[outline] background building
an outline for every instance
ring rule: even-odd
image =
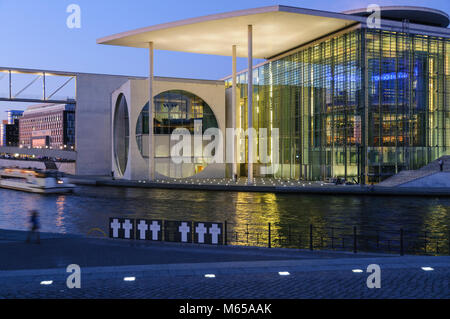
[[[2,121],[0,125],[0,146],[17,146],[19,138],[19,118],[23,115],[23,111],[17,110],[6,110],[7,116],[7,120]]]
[[[0,146],[5,146],[6,144],[6,125],[8,124],[7,120],[2,120],[2,122],[0,124]]]
[[[57,105],[51,104],[40,104],[38,105],[30,106],[24,113],[19,122],[19,138],[21,147],[41,148],[64,149],[73,149],[75,145],[75,108],[73,104],[61,104]]]
[[[450,43],[449,16],[441,11],[427,8],[398,6],[381,7],[381,25],[373,26],[366,8],[341,13],[282,6],[271,6],[189,19],[120,33],[99,39],[98,43],[112,45],[147,48],[152,62],[154,49],[232,56],[234,62],[237,57],[248,57],[250,71],[246,70],[237,75],[237,85],[233,88],[233,76],[226,78],[226,127],[241,128],[268,129],[268,139],[275,128],[280,130],[279,152],[276,156],[280,168],[272,176],[290,179],[321,180],[338,177],[363,182],[378,182],[400,171],[420,168],[450,151]],[[253,142],[246,137],[240,139],[235,152],[245,159],[237,170],[238,175],[251,177],[259,175],[260,168],[269,164],[260,162],[257,156],[266,139],[255,136]],[[267,60],[254,68],[252,62],[255,57]],[[154,122],[154,137],[160,134],[159,122]],[[150,162],[150,172],[159,164],[156,157]],[[133,133],[134,120],[127,120]],[[146,178],[144,169],[142,174],[131,178]],[[127,154],[130,164],[136,156]],[[116,138],[127,130],[114,132]],[[153,91],[151,81],[147,91]],[[233,89],[238,97],[233,100]],[[153,104],[158,107],[158,99]],[[250,152],[255,162],[250,160]],[[153,71],[150,67],[150,80]],[[126,100],[133,99],[133,94]]]
[[[5,74],[27,74],[31,83],[42,83],[34,77],[43,77],[40,101],[52,104],[30,107],[20,121],[20,144],[27,147],[71,148],[76,143],[76,152],[53,152],[55,157],[74,157],[77,163],[76,172],[81,175],[110,175],[113,170],[118,177],[137,180],[157,177],[219,177],[237,175],[250,177],[259,176],[260,168],[274,164],[263,162],[255,155],[256,163],[249,165],[250,145],[255,145],[253,154],[258,154],[264,144],[270,150],[269,142],[274,128],[280,129],[279,154],[271,154],[271,158],[277,158],[280,169],[270,176],[289,179],[321,180],[338,177],[365,182],[378,182],[403,170],[417,169],[450,152],[450,35],[448,14],[437,10],[414,7],[381,7],[381,26],[375,28],[369,24],[367,9],[341,13],[282,6],[270,6],[189,19],[125,32],[98,39],[101,44],[146,48],[149,53],[150,65],[148,78],[35,70],[0,70]],[[232,158],[241,158],[242,165],[206,165],[203,156],[197,156],[185,165],[174,165],[170,156],[170,133],[176,128],[185,128],[191,131],[195,120],[201,121],[204,128],[217,126],[223,133],[226,128],[268,130],[268,137],[254,136],[252,141],[246,136],[237,139]],[[234,74],[237,56],[248,58],[251,77],[247,69],[238,73],[234,87],[232,74],[221,81],[210,81],[153,77],[155,49],[229,56]],[[76,99],[70,104],[58,85],[49,91],[50,77],[60,77],[62,87],[71,82]],[[153,101],[153,121],[149,119],[148,101]],[[262,63],[253,68],[253,59],[265,59]],[[10,96],[9,100],[24,101]],[[4,76],[11,82],[15,78]]]
[[[253,114],[253,127],[276,127],[280,129],[280,170],[275,176],[286,178],[316,180],[338,177],[376,183],[403,170],[417,169],[448,153],[450,145],[450,36],[447,27],[449,23],[448,14],[427,8],[389,7],[383,9],[381,29],[371,28],[363,23],[340,31],[272,58],[253,70],[253,107],[258,111]],[[247,95],[248,71],[238,74],[237,82],[240,93],[238,105],[240,105],[239,120],[247,125]],[[349,11],[350,15],[363,16],[368,14],[365,9]],[[231,88],[231,79],[227,78],[227,87]]]
[[[171,141],[171,133],[176,129],[182,128],[187,129],[190,133],[194,133],[194,120],[201,124],[203,134],[208,128],[219,128],[224,131],[226,127],[225,92],[225,86],[223,81],[218,81],[186,79],[155,77],[154,90],[154,103],[155,107],[154,122],[154,149],[156,165],[155,170],[157,177],[185,178],[195,176],[199,178],[226,176],[226,165],[219,163],[208,163],[208,159],[201,154],[197,156],[191,156],[187,162],[178,164],[173,162],[171,156],[171,147],[179,141]],[[136,180],[144,178],[148,174],[149,160],[149,152],[148,79],[131,79],[113,92],[111,109],[112,113],[111,129],[112,145],[112,169],[117,177]]]

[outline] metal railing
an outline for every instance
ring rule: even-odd
[[[250,224],[240,225],[224,222],[225,235],[224,244],[249,246],[291,248],[314,250],[327,250],[361,252],[373,252],[404,255],[405,254],[434,255],[450,255],[450,233],[424,232],[419,233],[398,228],[398,231],[352,227],[325,227],[312,224],[308,225],[285,225],[269,223],[264,225]]]

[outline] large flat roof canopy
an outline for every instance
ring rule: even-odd
[[[360,22],[364,22],[366,18],[362,17],[330,12],[283,6],[271,6],[259,8],[212,15],[142,28],[97,39],[97,43],[102,44],[143,48],[149,48],[148,42],[154,42],[154,49],[215,55],[230,56],[232,52],[232,46],[237,45],[237,57],[247,57],[248,25],[253,25],[253,57],[263,59],[269,58],[316,39]]]

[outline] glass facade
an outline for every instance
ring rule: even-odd
[[[257,67],[253,72],[253,126],[258,132],[258,128],[267,128],[270,134],[272,128],[279,128],[279,158],[280,168],[274,177],[313,180],[324,180],[328,178],[341,177],[354,181],[379,182],[402,169],[416,169],[447,153],[450,123],[448,99],[450,94],[449,39],[371,29],[354,29],[332,36]],[[247,129],[247,72],[238,75],[237,126]],[[240,153],[245,155],[248,141],[242,140]],[[245,175],[245,167],[241,166],[241,173]],[[231,78],[226,85],[231,87]]]
[[[201,98],[189,92],[178,90],[171,90],[159,94],[154,97],[154,106],[155,110],[154,117],[154,135],[170,135],[177,129],[183,128],[188,129],[191,134],[194,134],[194,125],[195,121],[201,121],[202,129],[203,134],[208,128],[218,128],[218,124],[215,116],[209,105]],[[136,127],[136,138],[139,149],[143,157],[148,158],[148,150],[142,145],[148,142],[148,110],[149,106],[148,101],[143,108],[138,119]]]
[[[171,90],[163,92],[154,97],[154,122],[155,156],[156,160],[155,167],[156,172],[162,175],[172,178],[185,178],[193,176],[201,172],[207,167],[210,158],[204,153],[197,154],[183,155],[184,163],[175,163],[171,157],[171,150],[179,141],[170,139],[172,133],[177,129],[187,129],[193,137],[194,133],[205,133],[208,128],[218,128],[218,122],[211,108],[204,100],[192,93],[180,90]],[[149,105],[147,102],[141,112],[137,121],[135,134],[138,147],[142,157],[148,160],[149,154],[149,136],[148,125],[149,117],[148,115]],[[193,138],[191,139],[192,152],[194,152]],[[208,141],[202,141],[202,145],[204,148]]]
[[[366,44],[368,68],[368,157],[369,175],[373,181],[377,182],[404,169],[417,169],[442,156],[447,154],[450,141],[450,123],[449,110],[450,78],[449,57],[450,41],[447,39],[401,33],[367,30],[366,35]]]

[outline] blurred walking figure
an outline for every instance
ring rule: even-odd
[[[444,163],[442,159],[439,160],[440,171],[442,172],[443,170],[443,165]]]
[[[28,244],[31,240],[32,235],[35,234],[36,236],[36,241],[39,245],[40,241],[39,228],[40,228],[39,217],[39,212],[36,210],[32,210],[30,216],[30,230],[28,234],[27,241]]]

